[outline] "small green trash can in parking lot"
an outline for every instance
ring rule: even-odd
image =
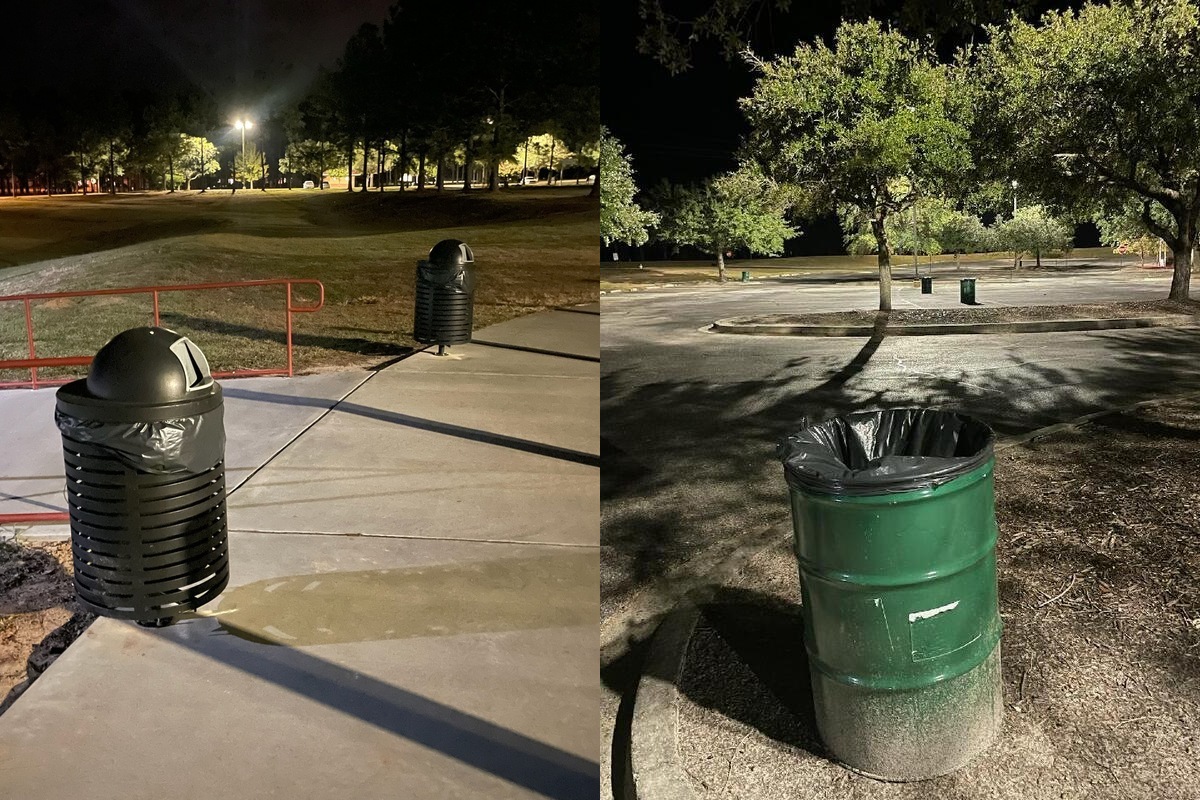
[[[952,412],[923,409],[902,409],[842,416],[791,435],[779,446],[790,496],[801,585],[803,619],[818,730],[832,756],[850,768],[873,777],[901,781],[932,778],[960,768],[988,747],[1001,727],[1000,636],[996,575],[992,432],[984,423]]]
[[[976,305],[976,278],[962,278],[960,281],[960,304]]]
[[[750,279],[750,272],[743,270],[741,273],[741,282],[748,282]]]
[[[921,290],[921,294],[932,294],[932,289],[933,280],[932,276],[923,276],[920,278]]]

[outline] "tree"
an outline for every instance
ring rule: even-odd
[[[1022,254],[1035,254],[1037,266],[1041,267],[1041,256],[1043,252],[1062,252],[1070,249],[1073,238],[1073,226],[1051,215],[1045,207],[1036,204],[1020,207],[1013,217],[996,226],[997,241],[1002,248],[1013,252],[1014,266]]]
[[[1130,246],[1136,248],[1144,262],[1146,254],[1151,251],[1160,252],[1163,245],[1162,240],[1148,229],[1144,219],[1142,203],[1135,198],[1127,198],[1123,204],[1097,211],[1092,218],[1098,229],[1102,243],[1112,246]],[[1151,214],[1160,226],[1167,227],[1172,223],[1169,213],[1159,203],[1152,203]]]
[[[1127,3],[1085,6],[1080,12],[1048,13],[1037,26],[1015,20],[1007,29],[993,31],[993,40],[973,61],[980,110],[978,136],[996,173],[1006,168],[1048,201],[1081,215],[1132,201],[1139,203],[1146,229],[1165,240],[1176,256],[1169,298],[1188,298],[1193,252],[1200,223],[1200,105],[1200,13],[1191,0],[1133,0]],[[1155,212],[1156,204],[1167,212],[1167,225]]]
[[[710,0],[705,4],[667,0],[639,0],[637,9],[644,25],[637,38],[637,51],[652,57],[674,76],[691,68],[693,46],[711,39],[728,61],[746,49],[758,30],[773,27],[774,18],[794,11],[811,15],[809,3],[794,3],[790,0]],[[973,36],[979,26],[1002,20],[1012,14],[1027,15],[1038,5],[1034,0],[873,0],[847,0],[840,4],[845,19],[857,21],[873,18],[895,24],[899,30],[915,38],[932,37],[939,41],[948,36],[961,41]],[[675,7],[682,7],[682,15],[674,13]]]
[[[934,227],[934,233],[943,253],[949,252],[954,254],[956,268],[958,268],[960,255],[969,252],[980,252],[988,250],[991,244],[991,239],[987,230],[978,216],[964,211],[953,210],[936,220]]]
[[[966,125],[968,108],[951,85],[950,75],[925,49],[896,32],[886,31],[876,22],[841,24],[832,49],[821,42],[799,45],[793,55],[770,61],[749,57],[758,75],[752,94],[740,102],[752,128],[742,154],[778,183],[794,187],[812,211],[834,210],[839,206],[853,206],[869,219],[879,261],[880,310],[891,310],[891,270],[888,219],[910,208],[920,196],[947,194],[970,168]]]
[[[601,238],[606,245],[618,240],[633,245],[640,245],[648,240],[648,229],[658,223],[659,217],[653,212],[644,210],[633,201],[638,191],[632,166],[621,142],[602,127],[600,145],[599,168],[604,180],[601,190]]]
[[[235,180],[242,182],[245,188],[252,188],[255,180],[260,177],[261,167],[259,150],[252,144],[248,144],[244,152],[240,149],[236,152],[233,164],[233,176]]]
[[[187,189],[191,190],[191,182],[196,178],[214,173],[220,169],[219,150],[215,144],[203,137],[191,136],[187,134],[179,134],[180,142],[179,152],[177,165],[181,171],[179,176],[185,182]]]
[[[797,235],[797,230],[783,218],[789,205],[779,187],[753,168],[727,174],[706,182],[697,187],[669,186],[664,195],[661,211],[662,220],[656,234],[657,238],[679,245],[691,245],[716,256],[719,281],[725,282],[725,254],[727,249],[746,249],[752,253],[777,255],[783,252],[785,241]]]
[[[339,164],[343,151],[332,142],[309,139],[289,142],[285,154],[291,173],[299,175],[313,175],[318,186],[324,189],[324,177],[333,166]]]

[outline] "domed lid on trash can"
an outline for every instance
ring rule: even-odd
[[[152,421],[204,413],[221,403],[221,389],[212,377],[209,365],[202,351],[185,336],[161,327],[143,327],[127,330],[117,335],[99,350],[93,360],[87,378],[64,386],[58,392],[59,408],[73,414],[63,404],[85,406],[92,414],[99,408],[107,409],[102,418]]]
[[[800,432],[788,436],[777,446],[789,486],[798,491],[839,495],[872,495],[905,492],[935,487],[976,470],[992,459],[994,435],[990,427],[978,420],[955,412],[930,409],[894,409],[850,414],[803,428]]]
[[[427,260],[430,265],[441,269],[458,268],[474,263],[473,253],[470,247],[459,239],[447,239],[439,242],[431,248]]]

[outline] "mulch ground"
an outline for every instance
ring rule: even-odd
[[[1177,317],[1180,324],[1191,322],[1200,323],[1200,301],[1193,300],[1183,301],[1164,300],[1159,301],[1125,302],[1093,304],[1040,306],[982,306],[921,309],[894,309],[887,317],[888,326],[927,324],[957,324],[1084,319],[1107,319],[1149,317]],[[746,323],[827,326],[872,326],[877,322],[879,312],[862,310],[827,313],[766,315],[734,320]]]
[[[90,623],[94,617],[78,608],[74,592],[70,542],[53,542],[26,544],[3,542],[0,546],[0,714],[4,711]]]
[[[782,664],[799,645],[798,587],[790,543],[784,542],[751,562],[722,605],[707,613],[689,650],[689,664],[716,664],[705,674],[690,666],[681,680],[679,754],[699,798],[807,797],[825,800],[1018,798],[1022,800],[1081,798],[1179,800],[1200,798],[1200,448],[1200,398],[1190,398],[1097,419],[1088,425],[998,452],[996,470],[999,590],[1005,628],[1002,642],[1005,726],[998,740],[982,757],[958,772],[932,781],[904,784],[883,783],[850,773],[825,757],[795,675]]]

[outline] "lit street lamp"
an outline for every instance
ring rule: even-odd
[[[246,129],[253,128],[253,123],[249,120],[245,120],[239,119],[235,121],[234,126],[241,131],[242,145],[242,151],[243,159],[245,156],[245,133]]]
[[[1016,192],[1018,185],[1018,181],[1014,178],[1011,182],[1011,186],[1013,190],[1013,212],[1014,218],[1017,211],[1017,197]]]

